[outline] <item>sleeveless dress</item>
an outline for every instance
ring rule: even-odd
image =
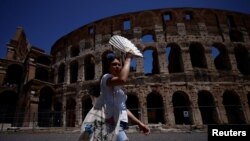
[[[106,74],[102,77],[100,85],[101,89],[100,96],[94,99],[93,107],[92,108],[88,113],[85,118],[81,126],[81,133],[79,138],[78,141],[116,141],[118,133],[119,133],[120,122],[121,120],[127,122],[127,115],[125,102],[127,97],[119,86],[111,87],[106,86],[106,80],[113,76],[110,74]]]

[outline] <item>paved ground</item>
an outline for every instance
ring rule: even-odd
[[[32,133],[12,132],[0,132],[0,141],[77,141],[77,139],[79,135],[79,133]],[[128,138],[129,136],[130,141],[207,141],[207,133],[205,132],[166,132],[164,133],[152,133],[148,136],[144,136],[144,134],[132,133],[128,133]]]

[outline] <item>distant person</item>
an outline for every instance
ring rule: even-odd
[[[99,122],[95,123],[97,124],[92,124],[86,120],[85,121],[82,126],[82,130],[91,136],[85,136],[85,138],[96,140],[119,141],[129,141],[125,131],[128,127],[128,117],[134,123],[138,125],[145,135],[147,135],[150,133],[150,129],[130,112],[126,107],[127,96],[121,88],[121,86],[125,84],[128,78],[130,70],[130,64],[133,56],[129,51],[125,56],[125,59],[123,67],[119,59],[113,54],[108,54],[106,64],[104,64],[104,67],[107,67],[108,73],[106,73],[102,76],[100,84],[101,89],[101,93],[95,103],[94,108],[95,109],[102,109],[105,113],[101,114],[100,110],[98,114],[98,112],[93,112],[91,114],[105,117],[103,121],[105,123]],[[88,114],[85,119],[88,117],[90,121],[94,122],[92,120],[98,116],[88,116]],[[84,133],[83,135],[79,138],[84,138]],[[103,118],[99,118],[100,120]]]

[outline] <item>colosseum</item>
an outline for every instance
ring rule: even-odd
[[[141,120],[152,128],[174,128],[183,129],[189,127],[201,129],[210,124],[250,124],[250,18],[249,14],[217,9],[191,8],[167,8],[134,12],[108,17],[82,26],[58,39],[53,45],[49,54],[42,49],[33,45],[27,41],[25,32],[22,27],[18,27],[14,36],[6,46],[7,50],[5,59],[0,59],[0,123],[2,131],[4,127],[30,127],[34,128],[45,127],[66,127],[79,128],[84,118],[92,105],[91,97],[100,95],[99,80],[104,71],[103,64],[108,53],[114,53],[122,58],[124,54],[116,49],[108,43],[112,35],[121,35],[131,40],[143,54],[144,58],[134,57],[131,66],[129,80],[124,89],[128,96],[127,107]]]

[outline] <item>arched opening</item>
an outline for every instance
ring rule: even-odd
[[[159,74],[160,72],[159,66],[158,55],[157,51],[154,49],[149,48],[147,49],[143,52],[144,70],[144,74],[147,75]]]
[[[165,123],[164,118],[164,110],[163,99],[161,95],[155,92],[150,92],[152,93],[148,94],[147,99],[147,106],[148,118],[148,122],[151,123],[160,123],[164,124]]]
[[[217,124],[219,123],[218,116],[214,102],[213,96],[208,92],[206,91],[200,91],[198,94],[198,105],[201,113],[203,124]]]
[[[53,90],[49,87],[45,87],[41,89],[40,92],[38,107],[38,126],[43,127],[48,127],[52,126],[52,114],[53,116],[52,107],[52,101],[54,94]]]
[[[0,123],[7,123],[14,124],[16,108],[18,99],[18,94],[12,91],[5,91],[1,93],[0,94]]]
[[[70,55],[71,57],[75,57],[79,55],[80,49],[79,51],[79,46],[74,46],[70,48]]]
[[[245,120],[244,114],[242,108],[239,96],[235,93],[231,91],[226,91],[225,93],[224,91],[223,98],[223,104],[225,108],[228,120],[228,123],[231,124],[242,124],[246,123]]]
[[[58,83],[63,83],[64,82],[65,72],[65,64],[61,64],[58,69]]]
[[[8,67],[6,74],[5,79],[3,86],[4,85],[11,87],[14,87],[19,86],[22,80],[23,74],[23,70],[22,66],[21,66],[17,64],[13,64],[9,66]]]
[[[89,55],[85,57],[84,62],[84,70],[85,80],[93,80],[95,76],[95,58],[91,55]]]
[[[141,116],[141,110],[139,108],[139,101],[136,95],[132,94],[127,94],[128,97],[126,103],[127,108],[134,114],[134,116],[138,118],[139,119],[141,119],[140,114]],[[134,122],[133,124],[129,118],[129,124],[134,125]]]
[[[144,34],[146,35],[142,36],[142,42],[145,43],[155,42],[154,36],[151,34]]]
[[[184,72],[183,62],[182,58],[181,51],[180,47],[176,44],[169,44],[166,48],[165,50],[166,54],[167,61],[169,73],[173,73]]]
[[[227,70],[227,71],[231,70],[231,65],[230,60],[228,54],[228,52],[225,46],[221,44],[214,44],[211,49],[211,53],[214,61],[214,64],[217,70]]]
[[[186,94],[182,92],[177,92],[173,94],[173,96],[172,101],[174,110],[175,122],[177,124],[192,124],[192,121],[191,116],[192,112],[190,106],[190,101],[187,94]]]
[[[136,63],[136,58],[134,56],[131,61],[130,68],[130,72],[136,72],[137,62]]]
[[[82,120],[84,120],[84,118],[85,118],[87,114],[93,106],[92,104],[92,100],[91,100],[90,96],[85,96],[84,98],[83,96],[82,103]]]
[[[244,42],[244,38],[243,35],[239,30],[235,29],[232,29],[229,31],[230,39],[232,42]]]
[[[244,75],[250,75],[250,58],[248,50],[246,49],[247,48],[241,45],[237,45],[234,49],[236,59],[237,65],[238,68],[240,72]]]
[[[70,83],[74,83],[77,82],[78,74],[78,62],[76,61],[72,61],[70,64]]]
[[[67,100],[66,109],[66,126],[69,127],[75,127],[75,120],[76,116],[75,112],[76,108],[76,103],[74,99],[71,98]]]
[[[205,56],[205,52],[203,46],[199,43],[191,43],[189,49],[191,60],[192,65],[195,69],[196,67],[199,68],[207,68],[207,65]]]
[[[62,125],[63,112],[62,111],[62,103],[60,102],[55,102],[54,107],[54,118],[53,119],[54,123],[53,123],[55,127],[61,127]]]

